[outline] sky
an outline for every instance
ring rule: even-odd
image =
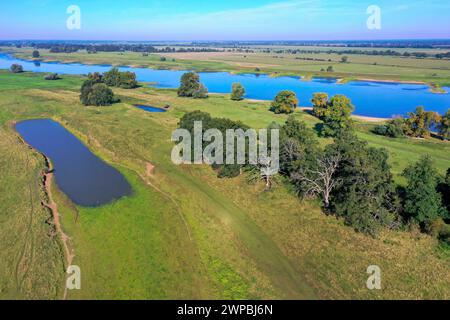
[[[97,0],[31,0],[7,1],[1,0],[0,5],[0,40],[38,39],[43,40],[111,40],[148,41],[171,40],[177,41],[226,40],[370,40],[393,39],[450,39],[450,0],[444,0],[289,0]],[[80,10],[80,29],[69,29],[66,22],[72,16],[66,12],[70,5],[77,5]],[[371,4],[380,8],[380,28],[368,28],[367,20],[372,16],[366,12]]]

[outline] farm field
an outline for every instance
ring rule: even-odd
[[[59,238],[47,236],[52,227],[45,222],[51,215],[41,204],[44,194],[39,181],[44,165],[42,158],[20,142],[13,128],[14,121],[38,118],[51,118],[65,126],[97,155],[119,170],[133,186],[133,195],[99,208],[83,208],[74,205],[54,184],[52,190],[61,215],[64,230],[70,236],[76,263],[83,271],[83,289],[69,293],[68,299],[362,299],[450,299],[449,253],[434,239],[416,230],[385,231],[377,239],[359,234],[335,217],[326,216],[315,201],[302,201],[281,182],[271,192],[264,192],[264,185],[249,183],[244,176],[233,179],[219,179],[209,166],[176,166],[169,160],[173,144],[169,138],[185,112],[197,110],[208,112],[213,116],[239,120],[254,128],[264,128],[272,122],[284,123],[288,116],[269,113],[269,103],[252,101],[232,102],[228,95],[212,95],[207,101],[178,98],[175,91],[143,87],[131,90],[113,89],[123,102],[105,108],[81,106],[78,93],[83,77],[65,76],[60,81],[45,81],[42,74],[15,74],[0,70],[0,138],[1,161],[0,226],[1,232],[0,251],[0,275],[15,273],[13,280],[0,282],[0,298],[57,299],[63,297],[64,259]],[[450,144],[433,138],[422,140],[385,138],[369,132],[374,124],[357,119],[357,134],[371,145],[389,149],[392,169],[398,182],[402,184],[401,171],[424,154],[431,154],[441,175],[448,169],[450,161]],[[67,54],[64,59],[94,63],[110,62],[143,65],[147,63],[141,55],[126,52],[123,56],[116,54]],[[229,71],[242,71],[245,67],[233,65],[245,58],[231,57],[206,62],[176,57],[173,67],[225,68]],[[385,288],[381,291],[370,291],[366,289],[367,265],[379,265],[383,270]],[[137,102],[157,107],[172,106],[167,113],[151,114],[133,107]],[[300,109],[295,115],[312,127],[319,121]],[[26,249],[23,257],[10,253],[12,241]],[[255,55],[255,63],[275,64],[270,58]],[[148,66],[161,66],[159,56],[150,56]],[[298,73],[312,67],[298,63]],[[58,55],[43,54],[44,58],[59,60]],[[293,71],[278,65],[273,70]],[[319,143],[328,144],[329,140],[321,139]],[[449,75],[443,70],[442,80]],[[43,288],[36,292],[33,287]]]

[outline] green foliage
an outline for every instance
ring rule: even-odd
[[[377,126],[372,130],[375,134],[388,137],[395,138],[403,137],[405,136],[404,131],[405,120],[402,118],[397,118],[390,121],[386,124]]]
[[[207,90],[205,86],[200,83],[200,78],[198,74],[193,72],[187,72],[181,77],[180,86],[178,90],[178,96],[183,97],[206,98],[208,97]]]
[[[336,137],[340,132],[345,131],[352,129],[352,124],[351,115],[354,110],[351,100],[347,97],[343,95],[336,95],[328,102],[328,106],[324,109],[319,109],[318,112],[322,114],[321,119],[324,122],[320,128],[320,134],[325,137]]]
[[[450,108],[442,118],[439,124],[439,132],[441,136],[444,140],[450,140]]]
[[[88,76],[88,80],[90,80],[95,83],[102,83],[103,81],[103,76],[102,74],[98,72],[93,72],[95,73],[89,73]]]
[[[320,119],[324,117],[326,113],[326,111],[329,105],[329,98],[327,93],[315,93],[311,101],[313,105],[313,114]]]
[[[271,107],[270,111],[274,112],[276,114],[290,114],[294,112],[298,104],[299,103],[295,93],[293,91],[285,90],[278,93],[271,105]]]
[[[126,89],[130,89],[135,88],[138,86],[135,73],[131,72],[120,72],[118,68],[113,68],[104,74],[102,80],[106,85],[114,87],[118,87]],[[93,73],[95,74],[91,75],[98,78],[98,74]]]
[[[32,54],[32,57],[35,58],[39,58],[40,56],[40,52],[38,50],[34,50]]]
[[[202,84],[200,84],[198,89],[194,92],[192,97],[195,99],[203,99],[208,98],[208,89]]]
[[[10,71],[13,73],[20,73],[24,72],[22,65],[18,64],[14,64],[10,67]]]
[[[46,80],[52,81],[59,80],[62,78],[56,73],[51,73],[53,74],[49,74],[44,77],[45,81]]]
[[[245,94],[245,90],[241,83],[233,83],[232,87],[231,100],[238,101],[242,101]]]
[[[372,235],[374,235],[384,226],[390,225],[395,221],[397,209],[395,190],[388,162],[389,157],[386,150],[368,147],[366,142],[360,140],[351,133],[345,133],[337,138],[334,144],[329,146],[330,152],[334,152],[341,155],[341,162],[335,178],[339,180],[339,186],[333,191],[331,199],[331,211],[337,215],[344,218],[347,224],[355,228],[357,231]]]
[[[118,101],[114,96],[113,91],[109,87],[102,83],[96,83],[90,80],[86,80],[83,84],[81,88],[81,92],[80,99],[81,103],[87,106],[89,105],[96,106],[107,106],[112,104]]]
[[[281,173],[289,177],[297,170],[301,167],[311,167],[310,164],[314,162],[318,154],[318,142],[312,129],[308,128],[304,122],[296,120],[294,116],[290,116],[280,130],[280,165]],[[297,186],[297,190],[301,195],[303,190],[301,186]]]
[[[416,108],[415,112],[408,113],[408,117],[405,122],[404,128],[405,134],[409,136],[422,138],[430,136],[430,126],[435,123],[438,123],[440,119],[439,115],[437,113],[429,111],[428,112],[424,110],[424,107],[420,106]]]
[[[334,70],[333,66],[329,66],[327,69],[327,72],[331,73],[335,71]]]
[[[223,145],[226,146],[226,131],[230,129],[234,130],[241,129],[245,131],[250,128],[240,122],[233,121],[229,119],[221,118],[213,118],[207,112],[196,111],[187,113],[180,119],[179,128],[188,130],[193,137],[194,133],[194,122],[202,122],[203,135],[208,129],[217,129],[222,133],[223,139]],[[216,164],[211,165],[218,173],[218,178],[232,178],[240,175],[245,165],[235,164],[232,165]],[[235,148],[234,152],[236,160],[237,148],[237,144],[235,139]],[[223,159],[226,159],[226,148],[224,147],[223,153]],[[202,145],[202,151],[209,143],[209,142]]]
[[[443,208],[441,195],[437,192],[438,180],[438,175],[429,156],[424,156],[416,163],[410,166],[405,169],[403,175],[407,180],[407,186],[405,190],[405,198],[404,209],[407,215],[407,217],[418,223],[424,223],[428,221],[433,221],[439,218],[444,218],[446,215],[446,210]]]

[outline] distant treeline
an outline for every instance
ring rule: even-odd
[[[190,47],[170,47],[158,48],[152,45],[142,44],[121,44],[109,43],[87,44],[83,44],[48,42],[49,43],[43,42],[36,43],[30,42],[26,43],[22,42],[20,43],[8,42],[0,43],[1,46],[13,46],[18,48],[25,47],[32,47],[36,49],[46,49],[53,53],[73,53],[84,49],[90,53],[103,52],[122,52],[127,51],[145,53],[160,53],[183,52],[219,52],[223,50],[212,48]]]
[[[290,49],[282,50],[281,49],[275,50],[269,49],[265,49],[262,51],[266,53],[289,54],[336,54],[343,55],[341,54],[352,55],[352,54],[359,55],[385,56],[409,57],[424,58],[450,59],[450,52],[435,54],[430,54],[422,52],[407,52],[401,53],[400,51],[390,50],[359,50],[355,49],[343,50],[312,50]]]

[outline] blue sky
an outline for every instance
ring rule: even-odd
[[[156,0],[21,0],[17,1],[0,1],[0,39],[53,39],[88,40],[318,40],[355,39],[450,38],[450,0],[444,0],[314,0]],[[369,16],[366,11],[369,5],[378,5],[381,9],[381,30],[369,30],[365,24]],[[78,5],[81,10],[81,30],[68,30],[65,23],[69,16],[66,11],[70,5]]]

